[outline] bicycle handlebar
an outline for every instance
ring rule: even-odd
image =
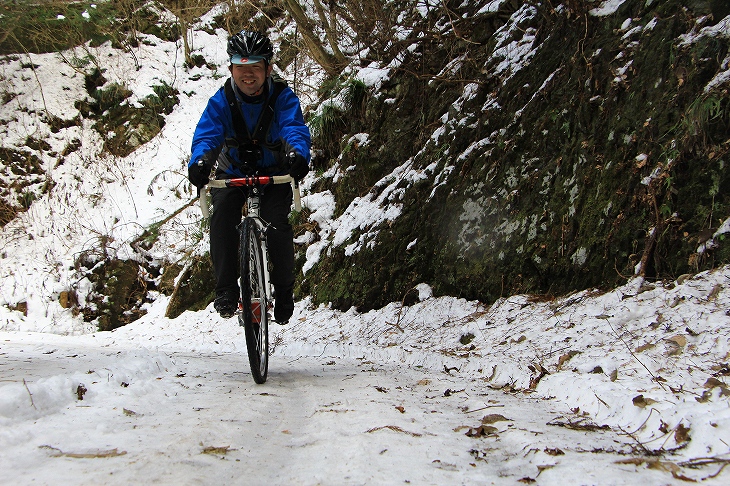
[[[209,181],[208,184],[201,188],[199,200],[202,214],[205,218],[209,218],[208,201],[208,191],[212,188],[241,187],[263,186],[271,184],[281,184],[290,183],[292,186],[294,205],[295,211],[301,211],[301,199],[298,182],[289,175],[282,175],[280,176],[251,176],[239,178],[227,179],[218,179]]]

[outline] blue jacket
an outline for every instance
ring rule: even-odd
[[[226,151],[225,141],[236,137],[231,113],[223,86],[210,98],[193,134],[191,157],[188,166],[192,166],[209,153],[219,160],[216,178],[240,177],[245,175],[234,165],[240,162],[238,150],[234,148]],[[275,114],[271,124],[267,142],[271,143],[282,142],[281,154],[275,154],[267,148],[263,148],[263,159],[259,160],[258,167],[264,175],[276,175],[286,173],[286,168],[278,167],[278,160],[293,149],[309,162],[311,142],[310,132],[304,121],[299,99],[288,86],[278,96],[274,109]],[[253,132],[266,101],[255,103],[246,103],[230,77],[226,82],[233,84],[235,93],[240,105],[242,114],[249,132]],[[270,76],[267,81],[268,85],[267,94],[272,92],[273,84]],[[209,158],[207,163],[213,164]]]

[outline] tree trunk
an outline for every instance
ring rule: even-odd
[[[339,75],[342,69],[346,64],[346,60],[343,54],[338,50],[333,50],[334,54],[325,50],[320,39],[314,34],[315,25],[307,16],[307,14],[297,0],[283,0],[284,4],[301,31],[305,45],[316,62],[325,70],[328,75],[335,76]],[[337,39],[328,39],[330,44],[337,43]],[[329,30],[325,29],[326,33]]]

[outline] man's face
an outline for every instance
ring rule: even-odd
[[[245,65],[232,64],[229,68],[235,83],[240,90],[247,96],[255,96],[261,93],[264,84],[266,79],[270,74],[273,68],[271,65],[266,66],[266,62],[262,60],[254,64],[243,64]]]

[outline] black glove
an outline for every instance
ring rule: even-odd
[[[310,169],[307,160],[303,156],[296,152],[291,152],[288,156],[289,161],[290,165],[290,175],[298,182],[306,176]]]
[[[200,160],[188,166],[188,177],[190,181],[196,188],[200,189],[204,186],[209,182],[209,177],[211,170],[211,166],[207,164],[202,160]]]

